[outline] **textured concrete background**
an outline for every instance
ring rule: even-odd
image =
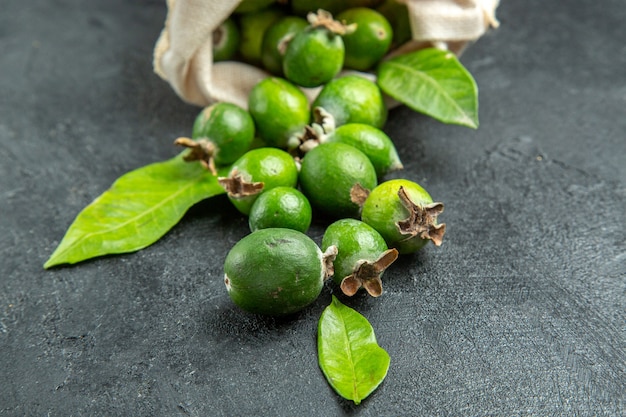
[[[626,9],[622,0],[594,0],[502,2],[498,15],[503,25],[471,47],[461,58],[480,86],[481,126],[477,131],[445,125],[402,108],[392,110],[386,130],[394,139],[407,168],[397,175],[418,181],[446,206],[448,232],[444,245],[398,261],[386,275],[384,296],[375,300],[360,296],[344,301],[368,317],[392,361],[389,374],[378,390],[358,407],[335,396],[317,366],[315,331],[320,312],[330,302],[330,287],[313,306],[290,320],[265,319],[240,312],[230,302],[222,283],[222,262],[229,248],[247,232],[246,221],[232,211],[223,197],[198,204],[165,238],[143,251],[45,271],[41,268],[78,212],[127,171],[177,154],[172,139],[188,134],[198,109],[181,103],[168,86],[151,72],[151,51],[165,17],[164,1],[78,0],[3,0],[0,23],[0,415],[73,415],[194,416],[303,415],[422,416],[445,415],[624,415],[626,411],[626,241],[625,237],[626,121]],[[310,234],[319,241],[324,228],[317,223]]]

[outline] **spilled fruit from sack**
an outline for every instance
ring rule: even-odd
[[[274,188],[265,192],[261,193],[252,206],[249,215],[249,227],[252,232],[261,229],[278,227],[291,229],[306,233],[312,221],[312,209],[307,197],[295,188],[282,186]]]
[[[384,103],[382,93],[376,84],[368,79],[355,75],[347,75],[332,80],[324,86],[312,104],[312,108],[319,107],[323,108],[334,117],[336,126],[351,123],[364,123],[381,129],[385,124],[387,117],[387,109]]]
[[[191,139],[187,138],[178,138],[174,143],[192,149],[184,158],[188,161],[199,161],[214,173],[216,172],[216,167],[230,164],[234,162],[249,150],[253,141],[255,134],[254,122],[248,111],[232,103],[220,102],[204,108],[197,116],[194,122]]]
[[[224,267],[224,282],[229,295],[233,302],[242,309],[252,313],[267,315],[282,315],[291,314],[301,310],[316,300],[320,293],[327,275],[328,262],[333,258],[333,247],[329,252],[330,256],[325,256],[315,242],[305,234],[291,229],[269,228],[256,231],[246,236],[234,245],[226,257]]]
[[[310,116],[309,103],[307,98],[301,90],[287,80],[277,77],[268,77],[256,84],[251,91],[248,98],[248,108],[256,124],[258,136],[270,146],[286,148],[291,137],[303,131],[309,120]]]
[[[330,133],[325,140],[331,142],[341,142],[352,146],[358,149],[368,156],[374,167],[379,178],[392,171],[402,169],[403,165],[398,155],[396,148],[389,136],[381,130],[372,126],[360,123],[349,123],[340,126]]]
[[[441,246],[446,228],[444,223],[439,224],[437,218],[443,211],[444,207],[443,203],[435,202],[424,188],[415,182],[404,179],[394,179],[382,183],[372,190],[366,198],[362,206],[361,220],[380,232],[389,247],[394,247],[402,254],[415,252],[431,241],[437,246]]]
[[[345,295],[353,296],[360,288],[364,288],[370,295],[377,297],[382,294],[382,283],[381,278],[384,272],[398,257],[397,249],[389,249],[384,239],[375,229],[363,222],[355,219],[342,219],[330,224],[324,233],[321,246],[323,250],[331,246],[337,246],[337,254],[333,263],[334,267],[333,280],[339,285]]]
[[[348,68],[363,71],[368,70],[378,63],[389,50],[393,37],[393,29],[385,17],[376,11],[365,7],[359,7],[346,10],[337,15],[337,20],[350,24],[356,24],[356,30],[343,36],[345,51],[344,66]]]
[[[323,143],[309,151],[302,159],[299,180],[302,191],[309,199],[314,209],[332,218],[354,217],[358,216],[359,206],[352,201],[351,196],[352,187],[357,184],[366,189],[373,189],[377,183],[376,171],[366,155],[354,147],[338,142]]]
[[[332,19],[332,15],[321,9],[317,14],[309,14],[308,18],[310,25],[304,30],[296,34],[287,45],[283,61],[283,71],[287,79],[298,85],[305,87],[317,87],[333,79],[343,67],[345,50],[342,35],[349,32],[350,28]]]
[[[297,183],[298,170],[292,157],[285,151],[275,148],[266,147],[248,151],[233,164],[228,176],[218,178],[218,181],[227,192],[227,196],[232,203],[242,214],[249,215],[252,205],[261,193],[280,186],[295,187]]]
[[[283,60],[288,43],[292,40],[295,35],[303,30],[308,26],[308,22],[303,18],[295,16],[286,16],[270,27],[266,32],[263,38],[262,47],[262,62],[264,67],[272,73],[279,76],[283,74]]]

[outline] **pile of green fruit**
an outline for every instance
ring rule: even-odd
[[[224,283],[231,300],[242,309],[255,314],[282,316],[296,313],[317,300],[327,281],[349,297],[362,290],[376,298],[383,293],[382,274],[400,255],[414,253],[430,242],[439,247],[445,233],[445,224],[437,223],[444,204],[435,201],[419,184],[407,179],[386,179],[387,174],[404,167],[392,140],[383,130],[387,119],[386,96],[445,123],[477,128],[477,88],[473,79],[451,52],[430,48],[390,57],[389,51],[410,39],[407,6],[394,0],[292,0],[288,1],[246,0],[212,34],[214,60],[238,60],[264,68],[268,76],[251,89],[246,109],[223,100],[205,108],[196,117],[190,137],[179,137],[174,143],[187,149],[173,159],[144,166],[121,176],[112,186],[80,212],[43,267],[77,263],[98,256],[136,251],[151,245],[169,231],[195,203],[225,193],[235,209],[248,218],[250,232],[230,249],[224,263]],[[342,396],[358,404],[382,382],[389,366],[389,356],[378,344],[368,320],[333,296],[331,304],[324,310],[318,325],[319,365],[331,385]],[[307,233],[314,218],[326,228],[319,245]]]
[[[252,10],[253,2],[244,2],[239,8],[247,11],[225,21],[215,36],[215,54],[222,59],[231,59],[238,56],[250,63],[262,64],[272,74],[255,85],[249,95],[247,110],[230,103],[220,102],[203,109],[195,120],[191,138],[178,138],[175,143],[190,148],[185,160],[198,161],[215,175],[221,167],[229,166],[228,174],[217,178],[234,207],[248,218],[251,233],[234,246],[225,260],[225,282],[229,295],[238,306],[253,313],[275,315],[292,314],[312,303],[320,294],[325,280],[332,277],[344,294],[351,296],[362,288],[375,298],[382,294],[382,273],[399,255],[417,251],[430,241],[440,246],[446,227],[436,221],[443,209],[419,184],[405,179],[382,181],[389,172],[403,167],[392,140],[383,131],[387,116],[383,93],[374,81],[358,75],[339,75],[342,69],[369,70],[388,53],[393,37],[392,26],[384,15],[368,7],[350,7],[339,10],[335,19],[326,9],[306,10],[297,1],[290,4],[292,11],[307,11],[307,19],[285,12],[285,7],[270,6]],[[306,234],[314,215],[331,223],[324,234],[320,249]],[[311,104],[302,88],[322,87]]]

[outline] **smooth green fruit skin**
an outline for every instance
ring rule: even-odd
[[[308,22],[303,18],[295,16],[288,16],[281,19],[267,30],[263,38],[262,47],[262,62],[264,67],[273,74],[281,76],[283,73],[283,59],[287,42],[298,33],[302,31],[308,26]]]
[[[304,93],[297,87],[288,81],[278,77],[268,77],[254,86],[248,97],[248,109],[254,120],[259,137],[270,146],[286,148],[289,138],[293,135],[302,131],[309,122],[310,118],[309,103]]]
[[[234,13],[245,13],[256,12],[261,10],[267,7],[271,4],[275,2],[275,0],[242,0],[239,4],[234,11]]]
[[[334,116],[336,126],[351,123],[364,123],[382,129],[387,119],[387,109],[384,103],[382,93],[374,82],[357,75],[348,75],[332,80],[324,86],[310,108],[321,107]]]
[[[343,39],[345,47],[345,52],[344,67],[362,71],[368,70],[378,63],[389,50],[393,37],[393,30],[390,24],[384,16],[376,11],[365,7],[358,7],[349,9],[339,14],[335,19],[348,24],[356,23],[357,27],[355,31],[349,34],[344,35]]]
[[[331,32],[327,28],[310,28],[298,33],[288,44],[283,61],[283,71],[287,79],[298,85],[305,87],[317,87],[331,80],[339,73],[343,66],[345,52],[342,37]]]
[[[338,284],[347,276],[353,273],[355,268],[360,260],[364,260],[372,262],[378,259],[382,253],[388,249],[386,242],[383,238],[375,229],[363,222],[355,219],[341,219],[329,225],[324,234],[321,247],[323,251],[333,245],[337,247],[338,252],[333,262],[334,268],[333,280]]]
[[[381,130],[372,126],[360,123],[351,123],[340,126],[328,136],[326,140],[330,142],[338,142],[350,145],[360,150],[367,155],[374,167],[379,178],[394,170],[401,169],[403,166],[396,149],[391,139]]]
[[[308,231],[312,220],[312,208],[307,198],[301,192],[294,188],[290,187],[277,187],[265,192],[261,193],[252,206],[249,216],[249,227],[252,232],[260,229],[271,228],[286,228],[296,230],[304,233]]]
[[[306,16],[310,12],[317,12],[318,9],[322,9],[327,11],[334,15],[347,8],[346,0],[291,0],[291,9],[293,14],[300,16]]]
[[[264,186],[261,193],[266,192],[279,186],[296,187],[298,178],[298,170],[293,157],[281,149],[265,147],[267,148],[260,148],[249,151],[236,161],[233,165],[231,171],[231,175],[235,170],[248,182],[263,182]],[[239,211],[245,215],[249,215],[251,208],[253,204],[260,194],[237,198],[233,197],[229,195],[228,198]]]
[[[392,48],[396,47],[405,43],[411,39],[412,35],[409,17],[409,13],[406,4],[402,4],[395,0],[387,0],[375,9],[386,18],[393,28],[393,33]]]
[[[281,9],[269,8],[255,12],[246,13],[239,15],[239,25],[241,37],[239,45],[239,52],[243,60],[248,63],[259,66],[261,65],[262,47],[262,42],[265,31],[285,15]]]
[[[216,165],[226,165],[234,162],[248,151],[252,144],[255,134],[255,128],[253,119],[247,111],[232,103],[220,102],[205,108],[199,113],[194,122],[192,133],[192,138],[196,140],[203,139],[208,139],[216,145],[216,149],[213,156]]]
[[[234,57],[239,47],[240,37],[239,29],[232,18],[227,18],[213,33],[213,47],[212,49],[214,62],[229,60]]]
[[[430,240],[415,236],[407,240],[407,236],[401,234],[398,230],[396,223],[408,218],[410,213],[402,204],[398,196],[399,187],[403,187],[412,202],[417,205],[426,205],[434,202],[426,190],[416,183],[405,179],[393,179],[380,184],[371,191],[362,208],[361,220],[376,229],[384,238],[388,246],[396,248],[400,254],[413,253],[422,248]]]
[[[301,232],[289,229],[270,228],[258,230],[244,237],[229,251],[224,263],[225,283],[230,297],[236,305],[248,312],[265,315],[287,315],[301,310],[317,299],[323,287],[325,272],[322,252],[313,240]]]
[[[350,200],[350,191],[356,183],[367,189],[373,189],[377,183],[376,171],[367,156],[356,148],[342,143],[328,142],[319,145],[308,152],[302,160],[299,178],[301,188],[303,192],[309,199],[314,209],[332,218],[353,217],[358,216],[359,207]]]

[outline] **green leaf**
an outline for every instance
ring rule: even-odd
[[[118,178],[111,187],[81,211],[71,225],[57,248],[45,264],[44,268],[66,263],[72,264],[101,255],[131,252],[144,248],[155,242],[176,224],[191,206],[206,198],[224,193],[224,189],[218,184],[217,177],[212,175],[198,163],[188,163],[183,160],[182,153],[167,161],[151,164],[132,171]]]
[[[474,79],[458,60],[453,53],[433,48],[428,48],[393,58],[382,63],[379,67],[377,73],[377,83],[383,92],[414,110],[428,115],[445,123],[458,124],[473,128],[478,128],[478,89]]]
[[[387,352],[377,344],[373,329],[367,319],[354,310],[342,304],[334,295],[331,303],[323,312],[318,325],[318,345],[319,365],[329,383],[339,395],[358,404],[376,389],[385,378],[390,364],[390,358]]]

